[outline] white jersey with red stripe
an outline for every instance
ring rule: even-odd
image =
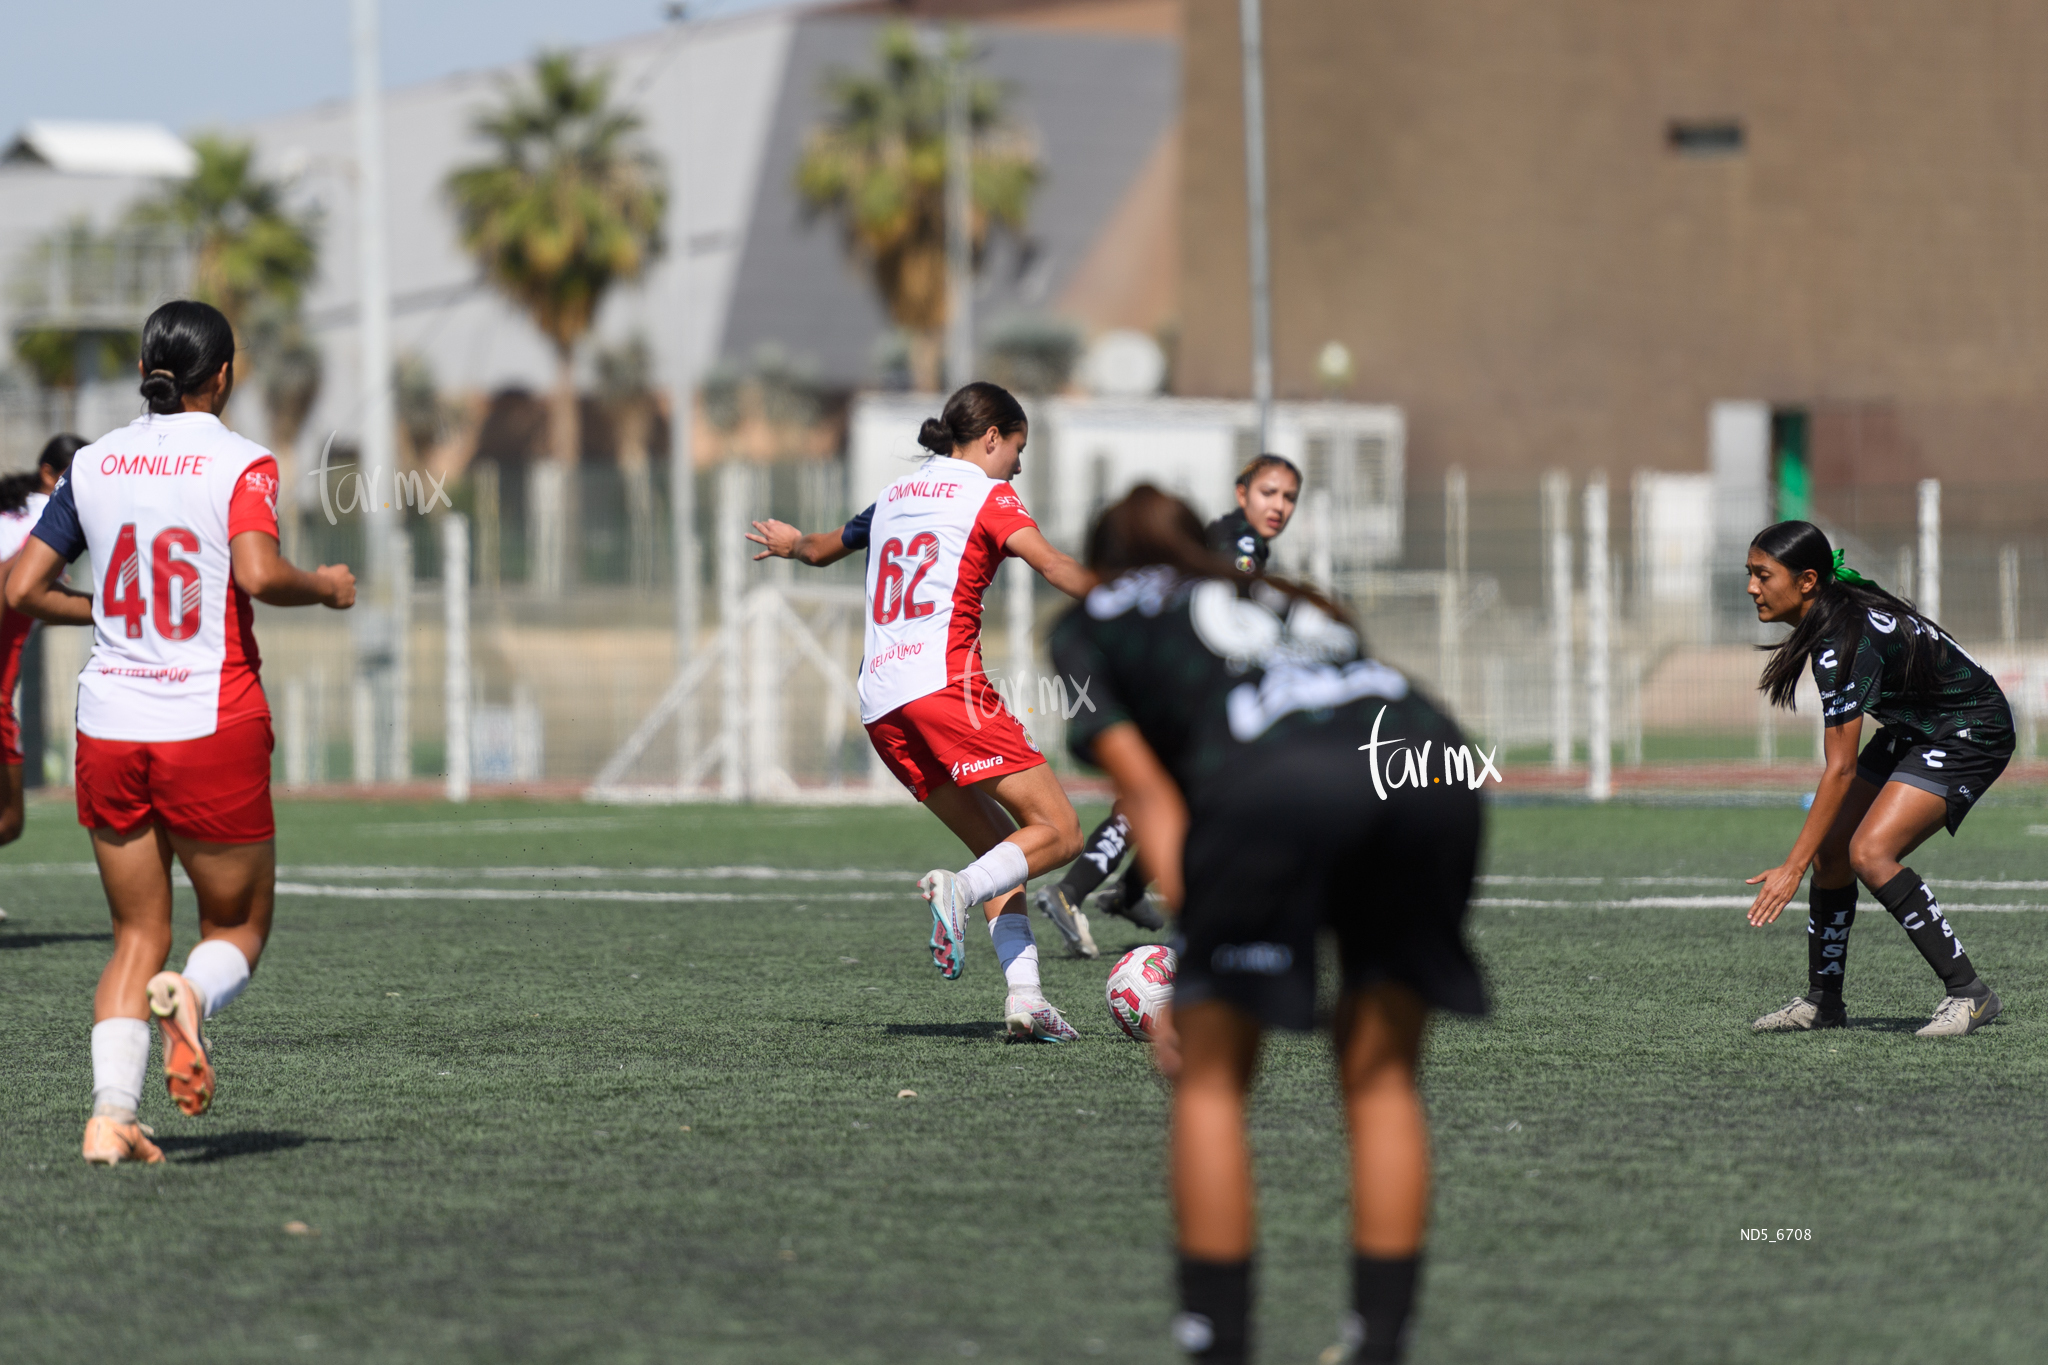
[[[863,723],[871,723],[911,701],[981,675],[980,635],[984,594],[1007,552],[1005,543],[1016,531],[1036,525],[1009,482],[994,479],[972,462],[935,455],[886,487],[873,505],[850,522],[842,533],[843,544],[868,548],[863,666],[858,687]]]
[[[89,548],[94,577],[94,648],[79,680],[77,729],[98,740],[166,742],[205,737],[231,721],[269,714],[260,687],[250,599],[233,581],[229,545],[234,534],[255,529],[276,536],[277,465],[268,451],[231,431],[209,413],[147,415],[80,450],[33,532],[68,562]]]
[[[4,563],[14,557],[24,545],[48,500],[47,494],[31,493],[27,497],[24,509],[12,512],[0,512],[0,563]]]

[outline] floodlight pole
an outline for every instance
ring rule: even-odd
[[[401,657],[408,603],[402,600],[395,566],[397,502],[389,299],[385,236],[384,171],[378,0],[352,0],[356,174],[359,354],[362,428],[358,470],[366,490],[368,590],[352,621],[358,682],[370,686],[372,703],[388,725],[402,715],[396,661]],[[387,777],[400,780],[410,776],[406,736],[390,737]],[[355,762],[359,781],[375,768],[359,754]],[[358,723],[357,743],[367,739]]]
[[[1258,452],[1269,450],[1273,399],[1273,377],[1263,82],[1261,0],[1240,0],[1243,106],[1251,325],[1253,397],[1257,407]]]
[[[697,533],[696,474],[693,442],[696,399],[696,369],[689,317],[693,263],[689,242],[693,236],[691,215],[692,141],[698,125],[694,116],[694,89],[690,67],[691,45],[687,29],[680,35],[685,107],[675,198],[676,236],[680,243],[677,264],[677,327],[681,382],[672,427],[669,492],[672,521],[672,554],[675,579],[676,675],[681,676],[695,660],[699,644],[701,613],[701,559]],[[679,789],[696,756],[700,733],[698,701],[694,690],[680,700],[675,719],[675,758]]]
[[[975,354],[972,311],[973,303],[971,144],[966,65],[966,40],[963,33],[954,49],[948,52],[942,38],[936,44],[945,69],[946,203],[947,298],[946,385],[954,390],[973,379]]]

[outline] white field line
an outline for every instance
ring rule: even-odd
[[[532,889],[497,887],[364,887],[280,881],[275,888],[279,895],[355,900],[538,902],[693,903],[776,902],[794,899],[792,894],[604,889]],[[911,893],[844,892],[818,897],[836,901],[908,901]]]
[[[1470,904],[1482,908],[1612,909],[1746,909],[1754,899],[1749,896],[1649,897],[1620,899],[1567,900],[1477,897]],[[1944,900],[1940,902],[1943,912],[2048,912],[2048,904],[2010,903],[1961,903]],[[1802,907],[1790,906],[1786,913],[1798,912]]]
[[[560,880],[781,882],[802,884],[884,882],[904,886],[904,892],[835,892],[830,899],[885,902],[909,896],[918,873],[854,868],[820,869],[735,865],[696,867],[610,868],[584,865],[562,866],[455,867],[381,864],[291,866],[280,869],[279,894],[350,899],[637,902],[642,903],[703,903],[768,902],[792,899],[789,894],[616,889],[380,886],[333,885],[344,881],[539,881]],[[1479,896],[1471,903],[1479,908],[1634,909],[1740,909],[1752,903],[1750,894],[1567,899]],[[1728,877],[1565,877],[1492,874],[1479,878],[1481,885],[1571,888],[1727,886]],[[2048,880],[1942,879],[1935,883],[1937,890],[2048,891]],[[11,875],[97,876],[95,863],[0,864]],[[1945,911],[2027,912],[2048,910],[2043,904],[1942,902]],[[189,885],[180,868],[173,871],[178,886]]]
[[[278,868],[281,878],[317,877],[341,880],[386,880],[390,879],[445,880],[476,878],[491,880],[726,880],[814,882],[905,882],[913,885],[922,874],[908,871],[860,869],[787,869],[748,865],[697,867],[610,868],[594,866],[445,867],[405,865],[297,865]],[[6,872],[24,874],[97,876],[95,863],[0,864]]]

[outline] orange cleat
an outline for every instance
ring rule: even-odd
[[[154,1131],[138,1122],[121,1122],[111,1116],[96,1116],[89,1119],[84,1135],[82,1155],[88,1163],[115,1166],[126,1160],[149,1164],[158,1164],[164,1161],[164,1153],[150,1140]]]
[[[162,970],[149,981],[147,991],[150,1007],[160,1026],[163,1040],[163,1064],[169,1093],[182,1113],[192,1117],[205,1113],[213,1097],[215,1081],[204,1044],[202,1026],[204,1008],[197,990],[179,973]]]

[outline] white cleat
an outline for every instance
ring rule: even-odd
[[[958,979],[964,968],[968,905],[963,903],[956,874],[937,868],[919,880],[919,890],[932,907],[933,927],[930,942],[933,961],[947,980]]]
[[[1966,1035],[1997,1017],[2003,1008],[1999,997],[1987,988],[1987,993],[1981,998],[1945,996],[1928,1024],[1915,1032],[1917,1037],[1942,1037]]]
[[[1027,995],[1012,993],[1006,998],[1005,1025],[1013,1039],[1049,1042],[1066,1042],[1075,1040],[1080,1036],[1042,995]]]

